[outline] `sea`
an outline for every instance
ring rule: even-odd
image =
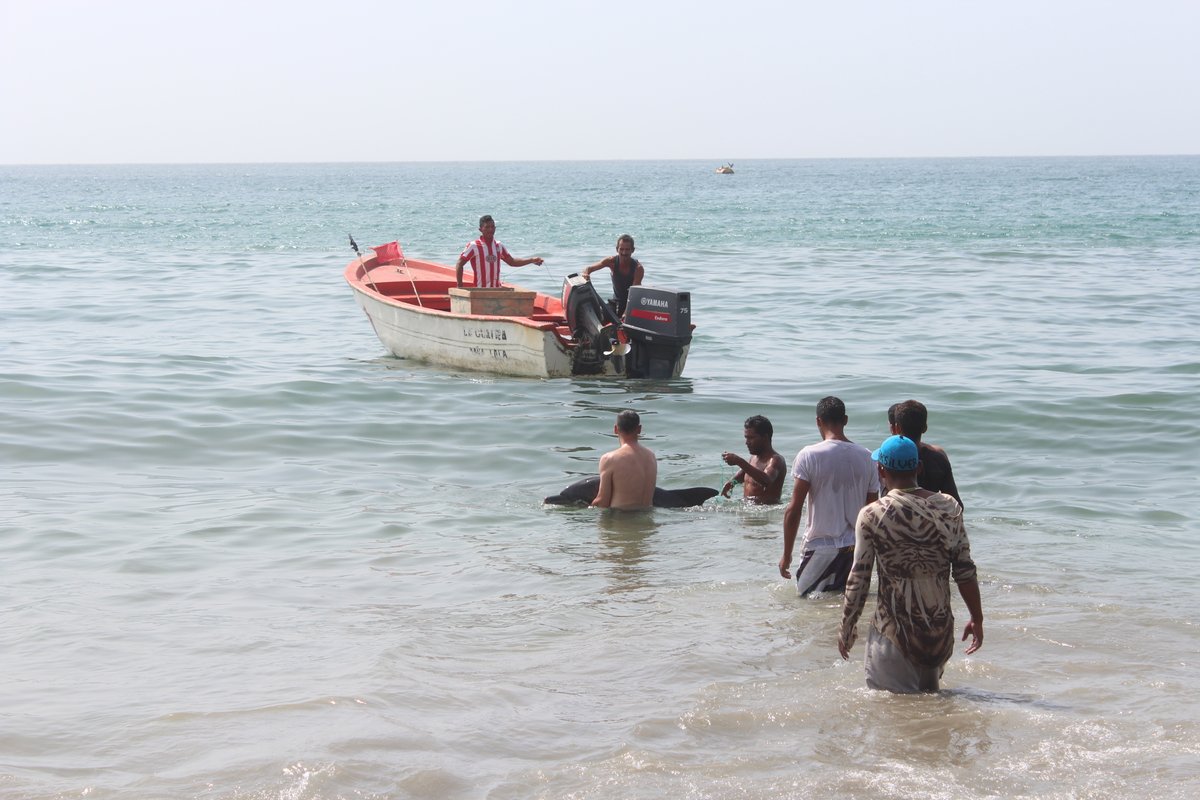
[[[647,798],[1191,798],[1200,794],[1200,479],[1200,156],[735,161],[735,175],[716,175],[713,161],[47,166],[0,166],[0,799],[13,800],[432,798],[626,800]],[[829,394],[845,400],[849,438],[873,448],[887,435],[886,408],[911,397],[929,407],[928,440],[951,455],[986,612],[984,647],[969,657],[959,643],[937,694],[899,697],[865,688],[861,642],[847,662],[837,656],[838,595],[800,599],[779,572],[783,507],[747,506],[736,493],[692,508],[625,513],[544,505],[542,498],[595,471],[621,409],[637,410],[664,488],[719,487],[733,475],[721,452],[744,452],[743,420],[765,414],[786,460],[817,439],[815,404]],[[695,339],[679,380],[527,379],[461,371],[394,358],[380,345],[342,276],[359,246],[398,241],[408,257],[452,264],[486,212],[515,256],[543,256],[545,265],[504,270],[507,281],[557,295],[565,276],[613,253],[618,234],[634,235],[649,285],[690,292]]]

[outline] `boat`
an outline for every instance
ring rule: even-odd
[[[727,163],[726,165],[720,166],[716,168],[715,172],[718,174],[734,174],[733,163]]]
[[[344,277],[382,344],[393,356],[459,369],[518,376],[548,378],[583,376],[670,379],[682,375],[692,337],[690,293],[645,286],[631,286],[625,318],[620,320],[587,279],[577,273],[565,277],[561,297],[525,290],[509,283],[497,288],[458,287],[454,268],[433,262],[406,258],[394,246],[384,245],[361,254],[345,267]],[[464,275],[464,283],[474,282],[469,269]]]

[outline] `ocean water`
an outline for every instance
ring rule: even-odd
[[[9,798],[909,798],[1193,798],[1200,790],[1197,467],[1200,416],[1200,157],[1164,158],[750,161],[723,177],[707,162],[0,167],[0,797]],[[619,409],[638,410],[664,486],[720,485],[732,474],[719,453],[742,448],[742,420],[759,412],[775,423],[775,445],[788,459],[815,439],[814,404],[830,393],[847,402],[850,438],[873,447],[886,435],[886,407],[913,396],[930,407],[929,439],[951,453],[981,580],[986,643],[974,656],[954,655],[937,696],[897,697],[864,689],[861,644],[847,663],[836,655],[837,597],[800,600],[777,572],[783,511],[718,498],[699,508],[626,515],[542,506],[541,499],[595,468]],[[650,284],[691,291],[696,334],[684,378],[672,381],[530,380],[451,371],[388,357],[342,281],[350,233],[364,246],[398,239],[410,256],[451,263],[483,212],[496,216],[499,236],[517,255],[543,255],[547,265],[506,271],[507,280],[556,293],[564,275],[611,253],[618,233],[633,233]]]

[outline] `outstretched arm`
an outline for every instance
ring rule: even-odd
[[[594,272],[603,269],[611,267],[613,257],[608,257],[601,260],[592,265],[585,268],[584,269],[581,274],[586,279],[590,279],[590,275]]]
[[[760,486],[767,487],[771,485],[778,474],[777,470],[781,468],[780,464],[773,460],[769,462],[768,472],[756,467],[744,458],[734,453],[726,451],[722,453],[722,457],[726,464],[739,467],[741,472],[734,476],[733,482],[740,482],[739,478],[743,481],[747,476],[757,482]]]
[[[514,258],[506,250],[502,258],[509,266],[518,267],[524,266],[530,264],[542,265],[545,261],[539,257],[535,257],[519,259]]]

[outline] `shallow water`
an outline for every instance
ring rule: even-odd
[[[423,797],[560,798],[844,796],[857,797],[1192,797],[1200,786],[1197,676],[1197,524],[1187,502],[1198,495],[1191,451],[1200,434],[1196,265],[1200,258],[1200,158],[745,162],[729,177],[700,162],[0,168],[0,456],[3,460],[0,608],[0,795],[13,797],[412,798]],[[621,515],[541,506],[541,499],[594,469],[620,408],[639,410],[665,486],[721,485],[732,473],[718,455],[741,446],[741,420],[766,413],[786,458],[816,438],[812,407],[827,393],[847,401],[851,438],[872,446],[884,437],[887,405],[914,396],[931,408],[929,437],[952,454],[982,585],[987,637],[980,653],[952,658],[939,696],[893,697],[863,688],[860,647],[849,664],[836,656],[837,598],[800,601],[776,572],[783,512],[719,500],[701,508]],[[674,381],[527,380],[447,371],[386,357],[342,280],[349,231],[362,245],[400,239],[409,255],[450,263],[486,211],[513,252],[546,256],[548,265],[506,273],[528,287],[556,292],[563,276],[609,253],[617,233],[633,232],[651,284],[691,290],[697,332],[684,378]]]

